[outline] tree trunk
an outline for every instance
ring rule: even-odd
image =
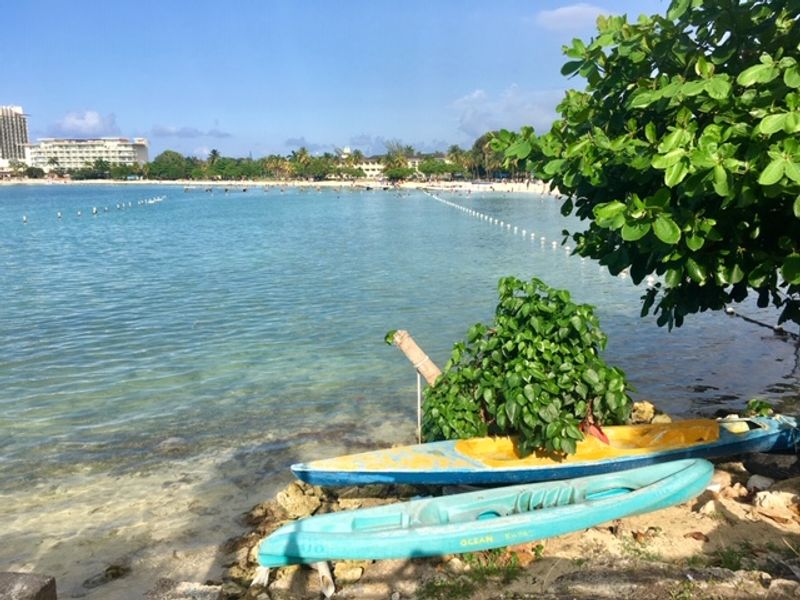
[[[433,385],[441,373],[440,369],[436,366],[433,362],[422,350],[407,331],[403,330],[397,330],[392,339],[393,343],[403,352],[415,368],[425,379],[429,385]]]

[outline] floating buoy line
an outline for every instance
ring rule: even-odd
[[[492,216],[459,204],[443,198],[427,190],[421,190],[427,195],[433,199],[449,207],[454,208],[474,218],[476,218],[491,225],[499,226],[501,230],[513,233],[513,235],[519,235],[525,239],[529,239],[532,244],[538,240],[540,248],[545,248],[548,244],[548,240],[546,236],[511,224]],[[645,283],[648,288],[654,286],[658,280],[654,275],[650,275],[645,278]],[[569,245],[562,246],[567,256],[572,256],[573,248]],[[630,275],[626,268],[616,276],[623,280]],[[556,251],[559,245],[557,241],[550,240],[549,246],[552,251]],[[599,265],[600,272],[608,272],[604,266]],[[579,257],[582,263],[586,261],[586,257]]]
[[[145,206],[158,204],[162,202],[168,197],[164,195],[137,200],[136,205],[139,206]],[[133,207],[132,201],[116,203],[115,207],[118,210],[122,210]],[[91,215],[97,217],[101,212],[98,207],[95,206],[91,208]],[[60,210],[56,212],[56,219],[60,221],[64,219],[64,213]],[[22,223],[26,225],[30,223],[27,215],[23,215],[22,219]],[[78,217],[82,217],[83,213],[82,209],[78,209],[75,214]],[[109,206],[104,206],[102,212],[109,213]]]

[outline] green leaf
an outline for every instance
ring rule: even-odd
[[[781,268],[781,273],[785,281],[790,284],[796,284],[800,283],[800,254],[793,253],[786,257]]]
[[[737,78],[737,83],[745,87],[748,87],[757,83],[767,83],[779,75],[780,70],[772,64],[759,64],[750,67],[741,72]]]
[[[723,284],[732,285],[736,284],[744,279],[744,273],[738,264],[734,264],[733,266],[722,265],[718,268],[717,273],[719,279]]]
[[[691,139],[691,134],[686,129],[680,128],[676,128],[664,137],[658,147],[658,153],[665,154],[676,148],[686,145]]]
[[[674,288],[680,285],[682,281],[682,271],[677,268],[673,268],[666,271],[664,277],[665,284],[667,288]]]
[[[509,146],[505,152],[506,157],[521,159],[526,158],[531,152],[532,148],[531,143],[524,139],[519,139]]]
[[[694,96],[699,94],[705,90],[707,81],[703,79],[704,80],[696,80],[690,81],[682,85],[680,90],[684,95],[689,96]]]
[[[631,98],[629,104],[630,108],[642,108],[647,106],[655,100],[656,98],[655,94],[651,91],[646,90],[638,93]]]
[[[516,426],[518,422],[518,418],[520,414],[520,409],[519,405],[515,402],[507,401],[505,404],[505,411],[511,424]]]
[[[717,75],[707,81],[706,90],[711,98],[718,100],[722,100],[728,98],[731,92],[732,87],[726,76],[721,75]]]
[[[680,183],[689,173],[689,169],[687,163],[682,160],[679,162],[672,165],[665,170],[664,181],[665,185],[669,187],[674,187]]]
[[[625,211],[626,207],[624,203],[617,201],[613,201],[611,202],[598,204],[593,208],[593,213],[600,227],[605,226],[601,223],[610,221]]]
[[[796,163],[789,161],[785,161],[785,175],[790,179],[796,183],[800,183],[800,166]]]
[[[667,11],[667,18],[673,21],[679,19],[686,12],[690,5],[690,0],[673,0],[670,5]]]
[[[800,219],[800,196],[798,196],[795,200],[793,204],[793,211],[794,215],[796,218]]]
[[[621,234],[624,241],[636,241],[640,239],[650,231],[652,225],[648,222],[628,222],[622,227]]]
[[[686,267],[689,277],[694,281],[702,285],[706,282],[707,276],[707,271],[705,267],[690,257],[686,261]]]
[[[656,236],[663,242],[670,245],[677,244],[681,237],[681,232],[678,226],[675,222],[669,215],[662,213],[657,216],[653,225],[653,230]]]
[[[574,61],[569,61],[564,64],[561,69],[561,74],[565,76],[570,76],[577,72],[583,65],[585,61],[579,60]]]
[[[800,70],[797,65],[795,65],[788,68],[784,71],[784,77],[783,79],[786,86],[792,88],[800,88]]]
[[[548,175],[554,175],[559,172],[560,172],[562,168],[566,161],[565,159],[555,159],[555,160],[548,161],[544,167],[544,172]]]
[[[705,242],[705,238],[695,234],[692,235],[685,238],[686,245],[691,251],[696,251],[702,248]]]
[[[772,134],[783,129],[785,123],[787,118],[787,113],[776,114],[770,115],[761,120],[757,128],[759,132],[768,135]]]
[[[598,385],[600,381],[599,377],[596,371],[591,368],[587,368],[584,372],[582,377],[590,386],[594,387]]]
[[[768,262],[764,262],[756,266],[750,273],[748,277],[748,284],[754,288],[760,288],[766,284],[768,279],[775,271],[774,265]]]
[[[705,79],[709,79],[713,75],[715,68],[712,62],[708,61],[702,54],[697,58],[694,69],[696,74],[701,77]]]
[[[787,113],[783,128],[784,132],[789,133],[795,133],[800,131],[800,113],[796,112]]]
[[[729,186],[728,175],[725,169],[722,165],[716,165],[713,170],[713,186],[715,191],[719,196],[726,197],[729,193]]]
[[[652,166],[657,169],[666,169],[676,164],[682,157],[686,155],[686,150],[682,148],[676,148],[662,155],[655,155],[651,161]]]
[[[645,134],[645,138],[651,143],[655,142],[657,138],[657,133],[655,124],[652,121],[647,123],[644,130]]]
[[[770,162],[761,173],[758,180],[758,183],[765,186],[774,184],[781,180],[784,174],[786,162],[781,157]]]

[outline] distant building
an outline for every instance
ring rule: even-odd
[[[26,149],[26,162],[31,166],[41,168],[48,172],[56,168],[65,169],[79,169],[92,164],[98,159],[103,160],[110,164],[118,164],[131,166],[135,164],[143,165],[148,162],[148,141],[143,138],[134,138],[132,141],[126,138],[109,138],[92,139],[65,139],[45,138],[41,139],[35,144],[27,144]]]
[[[357,164],[355,168],[361,169],[364,173],[366,178],[371,179],[379,179],[383,176],[384,166],[380,160],[374,159],[365,159],[365,160]]]
[[[0,159],[7,161],[15,160],[22,161],[25,157],[25,148],[28,143],[27,117],[20,106],[0,106]]]

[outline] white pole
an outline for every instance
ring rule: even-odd
[[[421,415],[422,393],[421,376],[419,372],[417,372],[417,425],[418,443],[422,443],[421,440]]]

